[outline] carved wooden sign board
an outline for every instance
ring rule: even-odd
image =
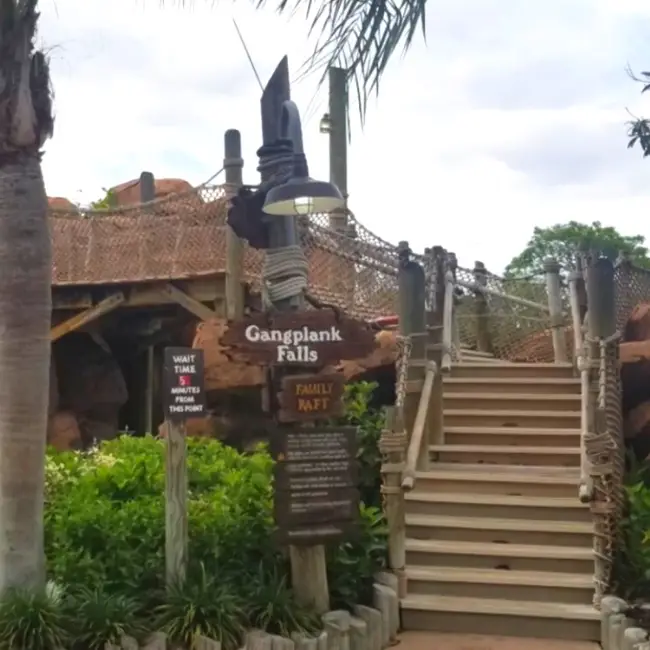
[[[339,416],[343,413],[343,397],[345,378],[339,374],[330,374],[326,375],[295,375],[284,377],[281,384],[281,391],[279,395],[280,409],[277,418],[282,422],[288,422],[323,419]]]
[[[311,545],[339,539],[354,532],[357,528],[359,513],[359,502],[356,427],[328,427],[278,430],[271,436],[271,450],[276,462],[274,470],[275,484],[274,514],[278,530],[277,537],[281,543],[298,545],[303,544]]]
[[[203,350],[190,348],[164,348],[164,393],[163,402],[165,418],[171,421],[183,421],[189,418],[200,417],[206,415],[206,405],[204,385],[204,355]]]
[[[324,366],[346,359],[362,358],[371,353],[376,345],[373,331],[365,322],[339,315],[330,309],[259,314],[231,324],[220,340],[220,344],[229,350],[229,355],[264,365],[299,366],[313,365]]]

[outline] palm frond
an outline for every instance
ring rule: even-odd
[[[257,7],[274,5],[280,14],[293,13],[300,9],[304,10],[310,23],[310,34],[319,34],[312,54],[303,66],[303,71],[321,71],[321,84],[327,77],[327,68],[332,65],[347,69],[349,79],[355,86],[360,117],[364,121],[369,98],[378,92],[380,80],[396,50],[401,46],[404,52],[408,50],[419,27],[426,38],[425,23],[426,0],[256,0]]]

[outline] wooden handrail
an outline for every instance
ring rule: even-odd
[[[453,336],[453,314],[454,292],[454,277],[452,271],[447,271],[445,275],[445,287],[443,307],[442,351],[441,364],[440,368],[442,373],[447,373],[451,371]]]
[[[456,284],[459,286],[476,292],[476,291],[510,301],[520,305],[537,309],[546,313],[550,312],[548,306],[523,298],[511,295],[485,287],[474,282],[469,282],[460,280],[456,280]]]
[[[586,452],[586,440],[589,429],[590,384],[588,358],[585,358],[584,344],[578,292],[577,283],[579,276],[571,274],[568,279],[570,308],[573,328],[576,364],[580,373],[581,387],[581,419],[580,442],[580,466],[579,499],[585,503],[591,501],[593,494],[593,480],[590,474],[588,460]],[[585,315],[585,321],[589,316]]]
[[[415,484],[416,469],[423,437],[435,378],[437,371],[437,364],[431,360],[427,365],[426,373],[411,436],[408,447],[407,455],[402,477],[402,488],[405,490],[412,490]],[[429,453],[428,448],[424,453]]]

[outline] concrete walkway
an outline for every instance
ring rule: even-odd
[[[473,635],[444,634],[421,632],[403,632],[399,638],[399,643],[396,649],[403,650],[553,650],[595,650],[600,648],[599,644],[581,641],[565,641],[555,640]]]

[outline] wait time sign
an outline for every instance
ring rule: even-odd
[[[164,404],[165,418],[172,421],[181,421],[192,418],[205,416],[206,406],[204,384],[204,358],[202,349],[182,348],[173,347],[164,349]]]

